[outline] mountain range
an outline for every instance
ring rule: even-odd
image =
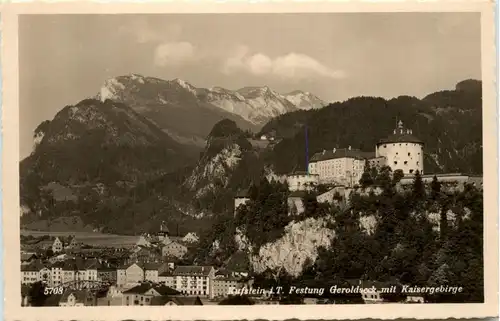
[[[454,89],[433,93],[422,99],[404,96],[388,100],[375,97],[357,97],[321,108],[313,107],[303,110],[296,107],[287,99],[267,88],[248,87],[234,92],[219,88],[197,89],[180,80],[166,81],[133,75],[110,79],[94,99],[86,99],[75,105],[64,107],[52,120],[41,123],[34,134],[37,144],[32,154],[20,163],[22,226],[26,228],[49,229],[55,226],[53,222],[62,217],[76,217],[86,225],[108,232],[129,234],[155,230],[161,221],[165,221],[171,230],[179,229],[180,233],[209,228],[214,217],[232,210],[232,199],[237,192],[266,175],[280,175],[304,168],[306,156],[304,129],[309,133],[309,158],[318,151],[349,146],[372,152],[376,142],[393,131],[397,119],[401,119],[425,144],[425,172],[482,172],[482,119],[481,82],[473,80],[461,81]],[[242,117],[207,102],[216,95],[232,98],[243,101],[270,101],[282,103],[263,118],[274,116],[264,125],[255,126],[260,134],[274,132],[277,140],[267,146],[254,138],[255,134],[248,131],[252,123]],[[188,132],[198,135],[204,144],[200,147],[179,142],[180,133],[186,137]],[[308,95],[293,93],[297,98]],[[197,129],[197,121],[205,127]]]
[[[223,119],[234,120],[241,129],[254,131],[259,129],[273,117],[301,109],[319,108],[326,105],[322,100],[310,93],[295,91],[284,95],[280,94],[266,86],[260,87],[246,87],[234,91],[219,87],[205,88],[197,88],[182,79],[175,79],[170,81],[134,74],[124,76],[120,76],[106,80],[95,98],[103,101],[107,99],[127,104],[133,109],[151,120],[172,137],[179,142],[203,146],[207,136],[214,124]]]

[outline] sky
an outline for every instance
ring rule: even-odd
[[[198,87],[220,86],[231,90],[247,86],[267,86],[283,94],[298,89],[311,92],[326,101],[340,101],[360,95],[390,98],[405,95],[421,97],[436,91],[453,88],[457,82],[470,78],[481,79],[480,13],[328,13],[284,14],[270,13],[266,14],[238,14],[74,15],[28,15],[19,17],[20,158],[26,157],[32,150],[34,129],[44,120],[52,119],[57,112],[66,106],[95,95],[105,80],[116,76],[134,73],[166,79],[180,78]]]

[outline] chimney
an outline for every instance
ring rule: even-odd
[[[336,148],[334,148],[333,151],[334,154],[336,152]]]
[[[351,146],[349,144],[348,148],[349,152],[351,150]]]

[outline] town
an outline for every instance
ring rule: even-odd
[[[112,306],[250,304],[233,301],[235,296],[244,301],[240,293],[248,293],[252,304],[280,304],[280,299],[269,290],[253,291],[254,278],[249,269],[229,269],[223,266],[200,266],[183,260],[190,249],[196,248],[200,237],[193,232],[180,236],[173,236],[163,223],[156,233],[136,236],[94,237],[27,235],[21,235],[21,282],[23,306],[37,305],[48,306]],[[465,183],[482,187],[482,177],[457,174],[424,175],[423,160],[424,143],[414,136],[411,129],[404,129],[400,120],[392,134],[377,144],[375,153],[361,152],[350,147],[317,153],[307,160],[307,171],[302,173],[292,173],[284,178],[290,189],[289,206],[299,212],[303,211],[302,197],[304,192],[315,190],[320,186],[328,186],[328,190],[317,194],[317,202],[344,203],[348,202],[350,194],[365,191],[360,185],[366,166],[378,167],[389,166],[393,172],[402,172],[398,187],[412,184],[415,174],[421,175],[423,182],[428,183],[435,179],[455,190],[463,187]],[[382,290],[390,285],[358,280],[347,280],[349,286],[373,290],[358,291],[358,299],[366,303],[383,303]],[[297,303],[335,303],[335,299],[323,299],[314,291],[308,291]],[[237,194],[234,200],[234,211],[251,199],[243,192]],[[400,300],[410,303],[424,303],[424,298],[419,294],[410,293]]]

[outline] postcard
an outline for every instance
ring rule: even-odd
[[[487,1],[444,2],[338,2],[220,3],[216,2],[124,3],[7,3],[2,10],[3,213],[5,302],[6,320],[50,320],[143,319],[204,320],[253,319],[465,318],[498,316],[498,145],[493,4]]]

